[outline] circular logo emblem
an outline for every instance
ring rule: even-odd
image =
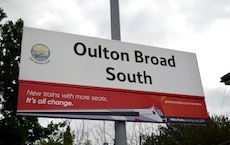
[[[43,44],[37,44],[33,46],[31,50],[31,54],[33,58],[37,61],[45,61],[49,58],[50,54],[49,48],[45,45]]]

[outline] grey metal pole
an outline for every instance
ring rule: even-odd
[[[120,33],[120,26],[119,11],[119,5],[118,0],[110,0],[110,4],[111,16],[111,33],[112,39],[117,40],[121,40]]]
[[[121,40],[120,31],[120,27],[119,10],[119,5],[118,0],[110,0],[111,19],[111,33],[112,39],[117,40]],[[126,126],[126,125],[125,121],[115,121],[115,145],[127,145]]]
[[[115,145],[127,145],[126,128],[126,125],[124,121],[115,121]]]

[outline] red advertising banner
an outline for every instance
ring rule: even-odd
[[[30,28],[24,28],[19,79],[19,90],[17,112],[18,115],[22,115],[52,117],[59,117],[85,119],[131,121],[154,122],[187,123],[205,124],[208,118],[202,86],[195,54],[159,48],[121,42],[88,37],[42,30]]]
[[[92,119],[113,120],[135,121],[152,122],[166,122],[189,123],[202,124],[206,123],[208,118],[204,98],[203,96],[188,96],[176,94],[168,94],[136,91],[116,89],[93,87],[89,87],[73,85],[51,83],[27,81],[20,81],[19,94],[20,98],[18,101],[18,114],[52,117],[77,118],[85,118]],[[145,114],[144,118],[140,115],[114,115],[111,113],[120,112],[127,112],[127,114],[134,112],[139,113],[143,110],[151,110],[151,114]],[[157,120],[153,115],[152,110],[155,110],[159,117]],[[104,112],[106,111],[112,114],[99,114],[100,112]],[[89,113],[83,115],[82,111]],[[97,116],[94,114],[96,111],[99,115]],[[126,117],[119,117],[124,116]]]

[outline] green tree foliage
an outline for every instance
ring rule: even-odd
[[[46,145],[62,145],[63,139],[62,135],[64,134],[62,133],[61,128],[62,128],[66,126],[66,122],[62,122],[55,124],[52,122],[50,124],[49,123],[47,128],[48,128],[52,131],[52,135],[51,133],[50,135],[46,137],[41,139],[40,143],[37,144]]]
[[[230,121],[228,117],[220,116],[214,116],[210,118],[210,121],[208,125],[204,126],[186,125],[170,124],[165,127],[159,127],[159,133],[157,134],[153,134],[149,136],[146,136],[143,145],[217,145],[225,141],[230,139]]]
[[[67,121],[63,121],[65,122],[62,122],[55,124],[52,122],[48,125],[48,127],[51,131],[52,129],[52,134],[51,134],[46,138],[41,139],[39,143],[37,144],[44,145],[73,145],[74,140],[74,136],[72,132],[71,134],[70,126],[70,123],[67,124]]]
[[[51,128],[44,128],[39,125],[37,117],[29,117],[17,116],[16,112],[18,89],[18,77],[19,69],[20,55],[23,25],[23,21],[20,19],[15,22],[9,21],[3,22],[2,20],[7,17],[2,8],[0,8],[0,145],[18,145],[31,144],[41,138],[45,138],[46,137],[53,132],[54,128],[50,127]]]
[[[74,140],[74,136],[72,132],[71,134],[70,125],[69,123],[64,134],[64,138],[63,136],[64,140],[63,145],[73,145]]]

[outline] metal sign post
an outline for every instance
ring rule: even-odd
[[[121,40],[120,33],[120,26],[119,11],[119,5],[118,0],[110,0],[110,4],[111,16],[111,35],[113,40]]]
[[[111,35],[113,40],[121,40],[120,33],[120,28],[119,11],[119,5],[118,0],[110,0],[111,19]],[[126,128],[126,126],[125,121],[115,121],[115,145],[127,145]]]

